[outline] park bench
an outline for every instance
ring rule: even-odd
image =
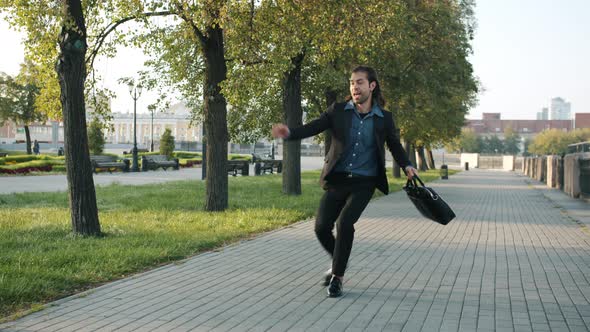
[[[7,153],[4,153],[0,152],[0,157],[6,157],[7,155]]]
[[[128,172],[130,168],[130,161],[126,159],[120,160],[122,161],[117,161],[118,158],[116,156],[104,155],[91,155],[90,158],[93,171],[95,174],[97,169],[107,169],[111,174],[113,168],[120,169],[124,172]]]
[[[171,160],[167,160],[169,159],[164,155],[145,155],[141,156],[142,164],[141,170],[144,171],[150,170],[154,170],[161,167],[165,170],[169,167],[171,167],[175,170],[179,170],[179,161],[176,157]]]
[[[243,176],[248,176],[249,174],[249,162],[246,160],[228,160],[227,163],[227,172],[233,176],[238,176],[236,175],[240,174]]]
[[[269,154],[263,154],[265,155],[257,154],[251,154],[252,157],[251,160],[252,163],[260,162],[266,160],[271,160],[272,158],[273,157]]]
[[[137,149],[137,152],[140,153],[144,153],[151,152],[147,149]],[[123,154],[132,154],[133,152],[133,150],[129,150],[131,151],[123,151]]]
[[[281,173],[282,171],[282,160],[258,160],[255,164],[255,175],[262,175],[268,172],[272,175],[276,170],[276,173]]]

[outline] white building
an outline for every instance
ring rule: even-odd
[[[153,139],[157,143],[166,128],[170,128],[176,142],[200,142],[202,138],[202,129],[201,124],[190,126],[191,113],[184,103],[173,104],[166,112],[155,112],[153,118]],[[115,144],[133,144],[133,113],[112,113],[113,119],[112,125],[114,130],[105,132],[106,143]],[[34,123],[29,126],[31,140],[37,140],[43,143],[64,144],[64,133],[63,122],[49,121],[45,123]],[[25,141],[25,134],[24,127],[11,121],[0,124],[0,144],[8,144],[21,143]],[[138,113],[136,117],[137,121],[137,143],[142,148],[148,148],[151,142],[152,118],[151,113]],[[92,120],[92,114],[89,109],[87,120]]]
[[[561,97],[551,98],[551,103],[550,120],[572,120],[571,113],[571,103],[567,102]]]
[[[157,143],[167,127],[170,129],[177,142],[186,141],[194,142],[202,140],[202,127],[200,123],[190,127],[191,112],[184,103],[178,103],[173,105],[165,112],[155,112],[153,116],[153,138]],[[114,144],[133,144],[133,113],[118,113],[113,113],[113,131],[109,131],[105,133],[106,142]],[[151,141],[152,125],[152,117],[151,113],[136,113],[137,131],[137,142],[139,147],[149,147]]]

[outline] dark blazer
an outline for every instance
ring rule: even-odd
[[[326,188],[326,184],[330,179],[331,173],[337,163],[343,155],[344,150],[349,135],[352,122],[353,110],[344,110],[346,103],[337,103],[329,107],[326,112],[322,113],[319,118],[314,120],[307,124],[296,128],[289,128],[290,134],[287,140],[295,140],[310,137],[318,134],[326,130],[331,130],[331,143],[327,152],[323,169],[321,174],[320,181],[323,188]],[[378,162],[377,189],[388,195],[389,190],[385,167],[385,158],[384,143],[386,143],[396,162],[403,168],[411,164],[401,144],[395,128],[392,113],[384,110],[383,117],[373,116],[375,140],[377,144],[378,155],[379,161]]]

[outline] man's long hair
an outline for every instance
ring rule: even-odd
[[[383,96],[381,91],[380,84],[378,80],[376,71],[372,67],[364,66],[356,66],[351,72],[354,73],[363,72],[367,74],[367,78],[370,84],[371,82],[375,82],[376,86],[372,93],[372,101],[377,103],[381,107],[385,107],[386,101]],[[347,102],[351,100],[353,96],[347,96],[346,99]]]

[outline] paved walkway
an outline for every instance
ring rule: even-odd
[[[201,167],[197,168],[182,168],[178,171],[170,170],[162,170],[133,173],[132,172],[126,173],[119,172],[94,174],[94,181],[96,186],[102,186],[117,183],[125,185],[138,185],[154,183],[161,183],[171,181],[188,180],[186,179],[201,180]],[[67,190],[67,180],[65,175],[37,175],[33,176],[0,176],[0,194],[5,194],[29,192],[48,192],[63,191]],[[301,157],[301,166],[302,170],[311,170],[320,169],[323,165],[324,161],[323,157]],[[254,176],[254,165],[250,164],[249,175]]]
[[[56,302],[46,309],[0,327],[6,331],[209,331],[286,331],[380,331],[588,331],[590,324],[590,233],[528,182],[527,178],[512,173],[472,170],[432,184],[456,211],[458,218],[445,227],[420,217],[401,191],[372,202],[357,225],[356,238],[344,286],[345,296],[337,299],[326,298],[325,287],[319,285],[322,274],[329,266],[328,258],[314,238],[312,222],[303,222],[220,250],[202,254],[178,264],[172,264]]]

